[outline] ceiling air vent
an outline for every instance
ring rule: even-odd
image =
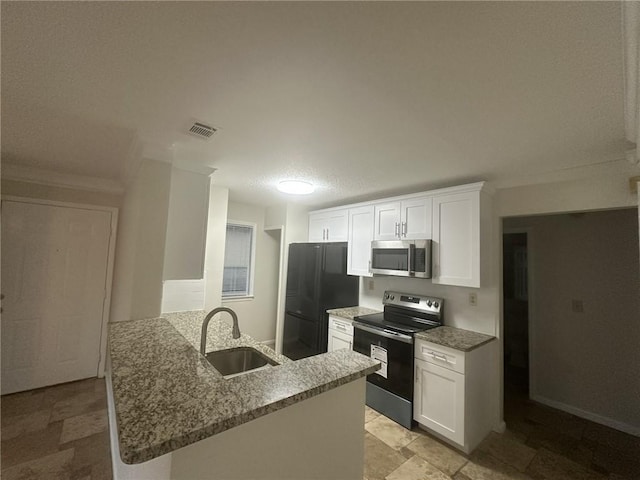
[[[202,123],[198,122],[194,122],[191,126],[188,131],[191,134],[200,138],[207,139],[211,137],[216,131],[216,129],[212,127]]]

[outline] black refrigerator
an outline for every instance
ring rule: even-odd
[[[347,275],[347,242],[337,242],[335,243],[292,243],[289,247],[284,325],[283,336],[283,354],[289,358],[295,360],[326,352],[328,336],[328,318],[327,309],[353,306],[358,305],[359,289],[359,277]]]

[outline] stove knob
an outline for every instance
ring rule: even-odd
[[[434,302],[433,305],[436,309],[437,308],[439,307],[439,303],[438,302]]]
[[[385,293],[384,297],[385,299],[389,299],[389,294]]]
[[[427,304],[430,308],[432,306],[432,302],[430,299],[428,302],[427,300]]]
[[[391,298],[391,300],[394,300],[395,298],[396,297],[392,295]]]

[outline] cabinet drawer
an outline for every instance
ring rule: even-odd
[[[352,323],[348,320],[330,316],[329,319],[329,329],[336,331],[341,332],[348,335],[353,336],[353,328]]]
[[[465,356],[464,352],[418,339],[415,345],[415,357],[418,359],[464,374],[465,370]]]

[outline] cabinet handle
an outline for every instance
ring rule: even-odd
[[[328,242],[329,238],[329,228],[327,228],[326,231],[326,239]]]
[[[407,222],[402,222],[402,236],[406,237],[407,233]]]
[[[400,237],[400,232],[399,234],[400,228],[399,230],[400,224],[397,222],[395,222],[395,235],[396,237]]]
[[[444,363],[449,363],[448,360],[445,355],[439,355],[433,352],[429,352],[433,359],[434,359],[446,362]]]
[[[326,240],[326,229],[323,228],[323,241]]]
[[[368,272],[371,273],[371,260],[369,260],[368,263]]]
[[[334,323],[336,324],[334,324],[337,329],[344,331],[346,331],[346,327],[345,325]]]

